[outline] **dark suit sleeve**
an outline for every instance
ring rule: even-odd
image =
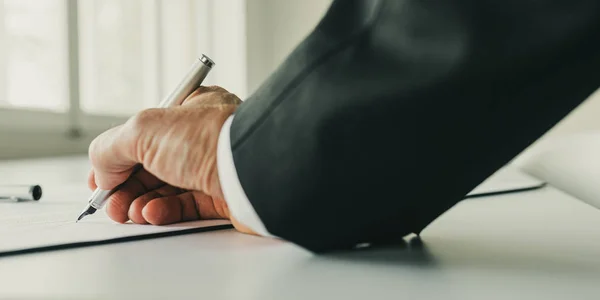
[[[600,86],[600,1],[559,1],[399,1],[335,1],[321,22],[276,71],[236,112],[231,129],[231,139],[234,162],[242,186],[252,205],[270,233],[317,252],[351,247],[358,243],[383,241],[418,232],[459,201],[471,190],[540,137]]]

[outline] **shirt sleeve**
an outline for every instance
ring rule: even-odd
[[[217,148],[217,166],[221,187],[227,204],[231,214],[240,223],[252,230],[259,235],[272,237],[266,229],[263,223],[250,202],[243,189],[238,177],[236,169],[234,164],[230,138],[230,129],[234,116],[232,115],[227,119],[222,128],[219,136]]]

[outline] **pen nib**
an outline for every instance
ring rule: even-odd
[[[77,218],[76,223],[77,223],[87,215],[87,212],[84,212]]]
[[[96,209],[90,206],[88,206],[81,214],[77,219],[76,223],[83,219],[85,216],[94,214],[96,211]]]

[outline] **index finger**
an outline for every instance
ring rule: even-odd
[[[88,187],[90,190],[94,190],[98,187],[97,186],[95,182],[95,173],[93,168],[89,171],[88,178],[88,182],[87,180]]]
[[[144,169],[141,170],[132,175],[116,192],[109,197],[106,207],[106,214],[112,219],[117,222],[124,223],[129,220],[128,212],[131,205],[136,198],[152,190],[154,190],[166,184]]]

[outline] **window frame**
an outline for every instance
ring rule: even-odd
[[[6,98],[7,84],[6,85],[7,80],[6,73],[7,75],[6,53],[6,46],[4,45],[5,37],[4,39],[5,32],[5,28],[4,5],[4,1],[0,1],[0,105],[4,102]]]
[[[0,106],[0,159],[23,157],[49,156],[87,152],[88,145],[95,136],[108,129],[126,121],[129,117],[86,113],[81,109],[80,54],[79,32],[81,28],[79,21],[79,0],[64,0],[67,11],[67,22],[68,67],[68,107],[65,113],[41,109]],[[193,34],[196,40],[189,43],[195,53],[205,53],[218,62],[204,84],[227,82],[243,100],[247,95],[246,47],[246,22],[245,17],[247,4],[245,0],[182,0],[178,1],[160,0],[148,0],[148,10],[144,13],[146,17],[154,18],[154,32],[143,32],[151,36],[149,44],[155,44],[156,50],[146,58],[156,69],[158,77],[165,73],[171,72],[171,77],[177,76],[175,70],[165,70],[171,66],[165,64],[165,57],[173,56],[163,44],[163,32],[168,30],[169,22],[163,22],[164,15],[169,9],[162,7],[167,1],[170,6],[179,4],[191,9],[189,18],[193,23]],[[151,95],[163,97],[171,87],[163,85],[163,80],[156,78],[156,84],[154,88],[145,89],[144,97],[149,99]],[[232,19],[218,21],[215,17],[226,13],[230,15],[232,10],[236,21],[232,26]],[[0,74],[6,75],[6,68],[1,68],[6,56],[0,55]]]

